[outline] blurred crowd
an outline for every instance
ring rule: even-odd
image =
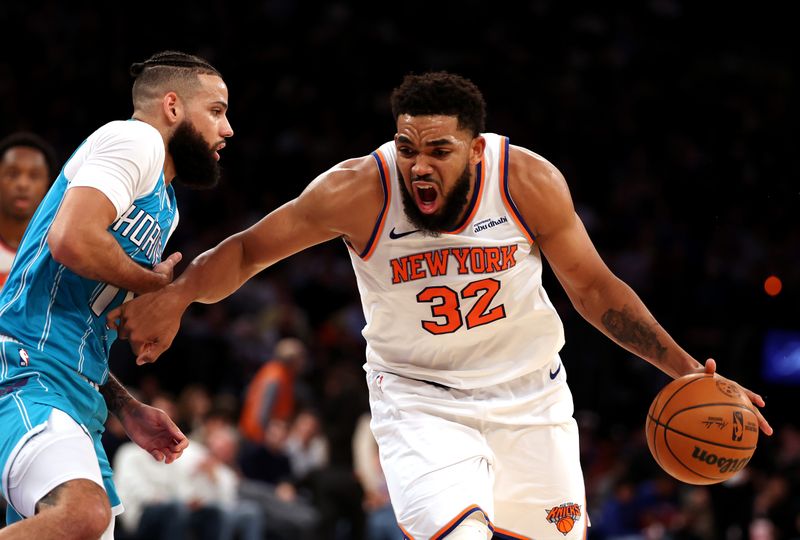
[[[242,5],[220,3],[201,9],[194,3],[177,1],[178,24],[157,36],[112,4],[86,7],[56,1],[5,3],[0,7],[6,53],[0,62],[0,107],[4,129],[36,131],[54,145],[63,158],[102,122],[130,116],[128,65],[160,49],[175,48],[206,56],[222,71],[230,88],[230,118],[236,133],[223,153],[224,185],[208,193],[178,192],[182,221],[166,251],[183,251],[185,262],[297,194],[317,174],[345,158],[367,154],[394,135],[387,95],[406,72],[443,68],[471,77],[486,94],[489,129],[549,158],[566,176],[578,211],[608,265],[636,290],[676,340],[698,359],[716,358],[720,371],[764,395],[775,436],[761,438],[751,465],[728,483],[698,488],[674,481],[659,469],[647,450],[642,427],[649,403],[668,378],[609,342],[577,315],[551,274],[544,283],[565,324],[567,344],[561,353],[576,400],[592,539],[800,539],[800,426],[792,383],[763,379],[762,344],[770,329],[800,330],[796,309],[800,294],[800,187],[796,149],[798,63],[791,18],[776,5],[750,6],[651,0],[627,7],[537,0],[490,8],[475,0],[446,4],[397,4],[392,11],[373,5],[267,0]],[[116,424],[110,420],[106,440],[126,507],[119,532],[129,538],[156,538],[170,526],[193,530],[195,538],[399,539],[369,434],[360,303],[345,246],[331,241],[270,268],[220,304],[192,307],[171,350],[152,366],[136,367],[124,342],[112,349],[112,370],[144,400],[169,409],[194,442],[182,459],[164,469],[130,446]],[[765,295],[762,282],[773,273],[784,282],[778,296]],[[135,15],[144,21],[145,1]]]

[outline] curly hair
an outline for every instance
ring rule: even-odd
[[[391,106],[395,121],[402,113],[414,116],[423,115],[434,115],[457,116],[459,129],[468,129],[474,137],[485,130],[486,105],[482,93],[472,81],[459,75],[442,71],[420,74],[407,74],[400,85],[391,93]]]
[[[219,71],[203,58],[178,51],[167,51],[158,52],[143,62],[131,64],[130,73],[135,79],[132,90],[133,104],[137,108],[147,100],[164,91],[175,91],[181,93],[191,93],[197,82],[197,76],[202,74],[222,77]]]

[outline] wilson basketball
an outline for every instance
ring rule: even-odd
[[[758,422],[752,403],[738,386],[716,375],[692,374],[677,379],[666,385],[653,400],[647,416],[645,429],[648,446],[657,463],[670,475],[686,483],[699,485],[719,483],[733,476],[747,465],[756,448],[759,431]]]

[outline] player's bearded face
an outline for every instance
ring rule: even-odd
[[[400,182],[404,210],[410,222],[424,234],[430,236],[440,236],[441,232],[452,230],[458,225],[468,201],[471,179],[471,168],[468,162],[446,197],[442,208],[434,214],[426,214],[421,211],[407,187],[405,182]],[[412,175],[410,179],[411,183],[418,180],[430,181],[429,177]]]
[[[220,167],[215,157],[213,148],[203,137],[190,121],[184,120],[176,128],[168,144],[168,150],[173,159],[177,180],[185,186],[200,189],[212,188],[218,183],[220,176]]]

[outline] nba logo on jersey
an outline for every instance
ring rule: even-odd
[[[19,349],[18,352],[19,352],[20,360],[20,367],[27,367],[29,364],[29,356],[26,350],[22,349]]]

